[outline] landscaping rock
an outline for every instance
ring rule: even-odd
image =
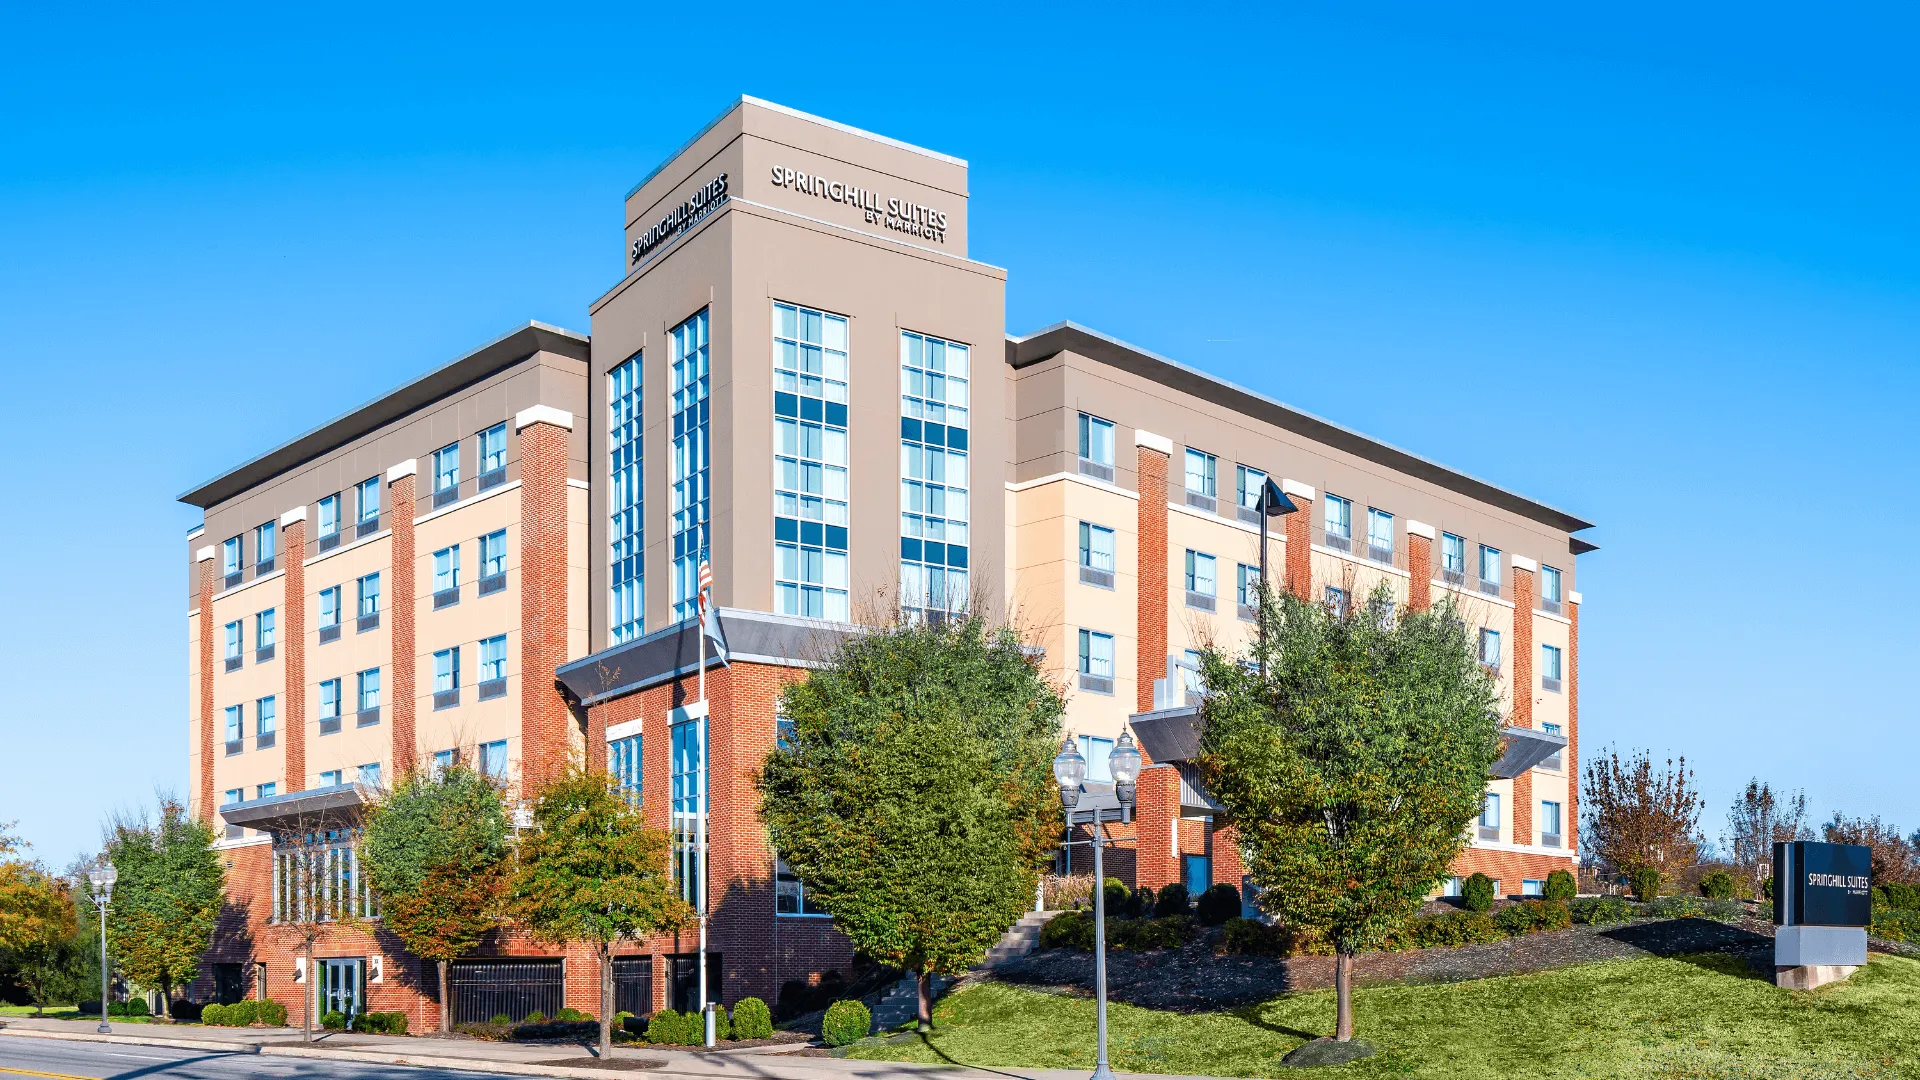
[[[1371,1046],[1359,1040],[1337,1041],[1329,1037],[1323,1037],[1303,1044],[1283,1057],[1281,1063],[1290,1068],[1306,1068],[1339,1065],[1371,1056],[1376,1052]]]

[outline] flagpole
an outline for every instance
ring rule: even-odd
[[[703,1044],[711,1049],[715,1044],[715,1020],[708,1005],[709,997],[707,963],[708,941],[708,887],[707,830],[709,774],[707,701],[705,672],[709,565],[703,560],[699,569],[700,575],[696,632],[699,642],[697,675],[698,685],[698,700],[701,706],[698,731],[700,768],[698,776],[700,801],[696,843],[698,863],[697,882],[699,909],[699,982],[700,1008],[703,1018]]]

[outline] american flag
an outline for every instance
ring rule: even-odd
[[[709,602],[709,595],[713,580],[710,563],[703,561],[699,564],[698,575],[698,603],[701,610],[705,610]]]

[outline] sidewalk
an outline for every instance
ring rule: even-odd
[[[188,1025],[114,1025],[113,1035],[97,1035],[97,1022],[8,1017],[0,1039],[12,1037],[156,1045],[221,1052],[353,1060],[367,1063],[440,1067],[498,1074],[607,1080],[622,1073],[669,1080],[930,1080],[934,1077],[973,1080],[1086,1080],[1086,1070],[1003,1070],[796,1056],[794,1043],[704,1054],[652,1046],[615,1046],[612,1060],[645,1059],[664,1062],[663,1066],[633,1072],[610,1065],[598,1066],[594,1051],[578,1045],[530,1045],[469,1040],[402,1037],[317,1031],[315,1043],[304,1043],[300,1029],[223,1028]],[[1125,1074],[1142,1080],[1195,1080],[1151,1074]],[[579,1059],[581,1067],[545,1064],[563,1059]]]

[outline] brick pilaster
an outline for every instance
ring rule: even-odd
[[[1171,442],[1147,432],[1136,432],[1138,504],[1137,540],[1138,544],[1137,607],[1137,659],[1136,704],[1138,712],[1152,711],[1154,680],[1167,677],[1169,601],[1170,591],[1168,536],[1168,483],[1171,455]]]
[[[1291,480],[1283,481],[1283,491],[1300,507],[1296,512],[1285,516],[1286,543],[1285,548],[1285,588],[1299,599],[1312,602],[1311,557],[1311,519],[1316,510],[1316,492],[1314,488]]]
[[[1135,817],[1136,842],[1135,861],[1135,887],[1159,887],[1181,879],[1177,829],[1180,818],[1180,779],[1177,770],[1171,765],[1143,768],[1138,778]]]
[[[416,511],[417,460],[411,459],[388,470],[391,561],[390,626],[391,668],[389,683],[392,715],[392,749],[393,769],[396,776],[410,771],[418,763],[417,720],[416,567],[414,516]]]
[[[280,709],[281,736],[284,740],[284,775],[281,790],[288,792],[304,790],[305,770],[305,717],[306,655],[304,559],[304,539],[306,508],[302,506],[281,517],[280,528],[286,561],[283,604],[285,616],[281,639],[286,650],[284,661],[284,687]]]
[[[569,755],[568,725],[571,716],[554,683],[555,671],[567,660],[566,631],[568,571],[566,489],[571,415],[551,408],[534,408],[515,418],[520,440],[521,515],[519,549],[521,613],[520,679],[521,695],[521,762],[523,791],[533,791],[565,770]]]
[[[198,660],[199,784],[200,818],[217,828],[215,819],[214,750],[214,685],[215,625],[212,608],[215,549],[209,545],[196,552],[196,571],[198,575],[199,630],[200,648]]]
[[[1578,696],[1579,680],[1579,627],[1582,598],[1579,592],[1570,592],[1567,611],[1570,621],[1566,677],[1568,702],[1567,746],[1564,769],[1567,779],[1567,820],[1562,824],[1569,852],[1577,851],[1579,839],[1579,818],[1578,814],[1580,773],[1578,748],[1579,728]]]
[[[1410,611],[1417,612],[1431,608],[1431,585],[1433,573],[1433,545],[1435,533],[1432,527],[1411,519],[1407,522],[1408,548],[1409,591],[1407,605]]]
[[[1513,703],[1510,722],[1516,727],[1534,728],[1533,707],[1535,697],[1533,615],[1535,603],[1535,564],[1515,556],[1512,574],[1514,608],[1512,653],[1509,685]],[[1513,843],[1531,846],[1533,835],[1533,774],[1531,768],[1514,779]]]

